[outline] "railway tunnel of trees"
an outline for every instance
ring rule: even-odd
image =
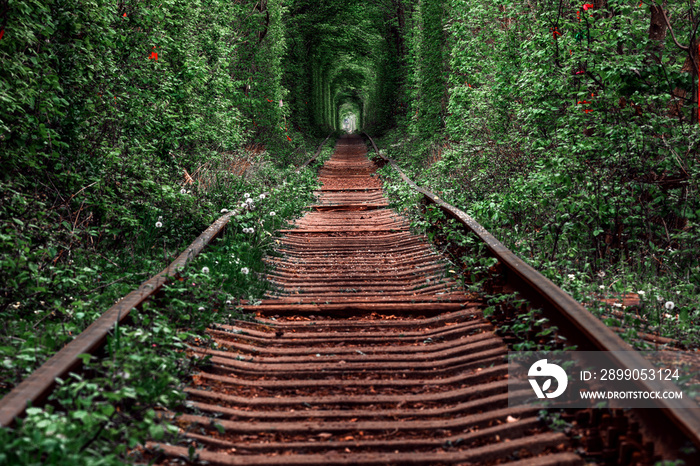
[[[674,299],[676,325],[693,345],[698,345],[700,281],[700,138],[698,88],[700,6],[693,0],[663,3],[647,0],[523,1],[453,0],[93,0],[0,0],[0,318],[5,324],[0,336],[0,393],[7,390],[98,316],[101,305],[113,302],[186,245],[245,192],[267,193],[299,166],[329,132],[367,132],[421,184],[468,212],[512,249],[580,300],[599,289],[623,295],[640,289],[664,302]],[[299,190],[278,197],[304,203]]]
[[[32,271],[16,276],[50,244],[60,263],[73,244],[119,249],[138,233],[143,218],[163,209],[178,217],[177,180],[229,165],[244,169],[250,161],[234,161],[240,154],[261,154],[276,167],[298,162],[315,137],[346,128],[387,135],[388,154],[418,169],[424,179],[493,228],[519,226],[547,242],[551,258],[570,247],[598,260],[611,262],[642,248],[649,257],[675,253],[674,262],[697,273],[684,246],[698,238],[698,6],[693,2],[661,5],[650,1],[538,2],[534,3],[451,0],[377,0],[371,1],[249,0],[36,2],[4,0],[0,5],[0,102],[0,145],[3,163],[3,218],[22,220],[4,226],[3,251],[29,250],[3,266],[3,282],[31,281]],[[70,225],[48,238],[37,223]],[[202,216],[185,216],[184,225],[202,225]],[[650,259],[649,267],[664,267],[668,260]],[[21,219],[35,219],[33,230]]]
[[[450,0],[307,1],[303,0],[124,2],[6,2],[2,3],[2,134],[3,151],[13,170],[74,167],[73,174],[89,173],[100,165],[111,176],[114,163],[144,157],[182,165],[250,143],[269,145],[282,161],[304,137],[338,129],[349,114],[360,128],[376,135],[397,126],[410,138],[422,140],[417,158],[451,144],[484,144],[513,157],[530,159],[563,151],[585,155],[588,160],[618,156],[628,159],[649,154],[689,152],[685,141],[694,141],[693,123],[697,123],[697,12],[694,3],[659,6],[653,2],[599,1],[592,3],[550,2],[522,5],[516,2],[473,2]]]

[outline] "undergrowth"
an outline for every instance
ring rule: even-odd
[[[0,464],[118,464],[143,460],[141,444],[148,438],[160,440],[178,435],[171,414],[181,411],[184,397],[181,388],[188,375],[200,361],[187,357],[184,351],[189,344],[209,345],[204,332],[209,325],[247,317],[235,309],[241,299],[260,299],[266,288],[261,276],[265,270],[261,258],[275,243],[274,231],[299,214],[311,200],[310,193],[316,185],[315,171],[308,168],[295,175],[292,167],[280,169],[268,162],[252,166],[244,177],[216,171],[216,179],[206,190],[188,185],[178,190],[172,205],[162,204],[131,232],[135,240],[124,250],[100,250],[100,255],[72,253],[72,264],[55,263],[41,266],[50,270],[49,280],[70,276],[77,278],[62,285],[71,298],[64,300],[51,285],[53,301],[27,296],[6,309],[3,321],[7,333],[2,334],[2,378],[4,392],[8,390],[64,344],[68,342],[117,299],[163,268],[212,221],[228,210],[236,210],[222,237],[211,244],[191,263],[166,285],[158,297],[130,315],[130,322],[113,330],[102,353],[94,356],[84,355],[85,371],[62,380],[44,408],[28,408],[26,418],[11,429],[0,429]],[[327,148],[320,159],[331,153]],[[259,154],[262,163],[267,154]]]
[[[488,151],[470,151],[470,146],[460,145],[445,149],[431,163],[417,154],[426,147],[399,139],[398,133],[390,133],[381,143],[388,155],[399,160],[412,179],[470,215],[514,252],[611,326],[623,328],[622,337],[640,348],[649,348],[637,335],[642,332],[675,339],[681,347],[696,348],[700,343],[697,330],[700,325],[700,266],[699,257],[700,232],[692,215],[684,220],[684,228],[672,228],[663,218],[678,218],[670,203],[682,201],[673,195],[638,181],[619,179],[624,175],[619,166],[598,164],[595,177],[588,176],[571,157],[559,161],[541,160],[510,165],[506,159],[488,156]],[[417,198],[407,192],[408,187],[387,168],[382,169],[387,191],[395,194],[399,209],[414,212],[414,225],[424,228],[437,223],[431,209],[419,212]],[[477,274],[486,266],[468,255],[458,257],[468,276]],[[442,227],[448,242],[458,247],[469,244],[469,239]],[[696,201],[684,197],[682,202],[686,211],[699,208]],[[616,221],[624,224],[624,230],[610,230]]]

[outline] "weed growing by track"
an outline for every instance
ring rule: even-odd
[[[476,156],[460,162],[454,151],[445,151],[440,160],[428,168],[412,161],[418,160],[411,154],[421,149],[409,143],[392,143],[398,135],[387,136],[381,145],[389,147],[388,156],[403,160],[404,169],[413,180],[469,214],[514,252],[611,326],[622,329],[620,334],[638,348],[654,349],[639,336],[643,333],[668,338],[681,347],[694,348],[700,344],[698,329],[700,321],[697,248],[692,238],[697,236],[692,221],[689,229],[668,233],[668,238],[656,242],[657,227],[641,228],[650,212],[626,220],[642,230],[621,236],[624,244],[607,243],[598,235],[607,235],[604,221],[599,218],[587,218],[585,186],[575,194],[584,204],[580,204],[572,198],[560,199],[564,190],[572,190],[575,184],[562,184],[548,167],[531,166],[529,174],[509,174],[506,181],[495,164]],[[458,249],[470,239],[457,236],[448,227],[450,222],[437,219],[429,207],[424,213],[414,208],[418,198],[407,194],[408,189],[388,167],[382,170],[387,192],[395,194],[399,210],[408,209],[414,213],[414,225],[422,227],[437,225],[448,243]],[[597,206],[595,210],[611,208],[618,209],[623,205],[632,210],[652,206],[642,199],[629,199],[623,196],[625,189],[616,193],[611,191],[604,204]],[[457,259],[470,274],[488,264],[473,263],[476,259],[465,255]],[[460,189],[453,178],[455,173],[470,181],[470,190]],[[558,194],[554,196],[546,194],[547,187],[556,187]],[[607,249],[602,258],[600,247]]]
[[[165,410],[180,411],[184,396],[180,389],[187,377],[200,361],[184,355],[188,345],[209,345],[203,331],[210,325],[244,317],[234,309],[239,299],[259,299],[266,288],[259,276],[265,272],[261,257],[275,244],[274,230],[284,226],[288,220],[299,215],[311,199],[310,193],[316,184],[315,171],[307,168],[297,175],[288,170],[267,169],[248,179],[233,180],[227,186],[231,191],[216,190],[207,199],[208,223],[221,215],[222,209],[239,210],[238,214],[232,217],[222,238],[210,245],[191,263],[166,285],[159,297],[130,314],[131,322],[114,329],[101,355],[84,355],[85,371],[61,381],[45,409],[30,408],[24,421],[12,429],[0,429],[0,464],[19,464],[86,465],[119,464],[140,460],[141,444],[148,438],[158,440],[175,436],[178,430]],[[37,328],[35,358],[30,361],[6,356],[4,360],[5,375],[12,372],[17,379],[5,379],[8,387],[57,348],[43,343],[56,328],[70,329],[60,341],[67,341],[106,308],[114,296],[125,295],[136,280],[143,281],[163,267],[164,260],[143,258],[134,252],[133,270],[145,263],[149,264],[146,273],[132,273],[109,291],[107,301],[96,292],[75,300],[68,308],[77,322],[70,320],[55,323],[50,317],[25,324],[29,328]],[[157,251],[163,242],[170,247],[166,237],[177,233],[177,224],[164,213],[153,218],[151,245],[146,251]],[[130,254],[112,260],[128,262]],[[317,164],[331,153],[327,148]],[[286,177],[285,183],[274,186],[275,182]],[[17,351],[23,355],[24,346]]]

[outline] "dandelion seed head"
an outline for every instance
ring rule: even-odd
[[[247,267],[244,267],[241,269],[241,273],[245,275],[249,274],[249,269]]]
[[[244,195],[243,195],[245,199],[246,199],[250,198],[250,194],[248,193],[244,193]]]
[[[205,266],[205,267],[202,268],[202,273],[207,274],[211,271],[210,270],[209,268]]]
[[[597,274],[600,278],[604,278],[606,274],[605,273],[605,272],[601,270],[602,271],[597,272]]]
[[[187,194],[187,190],[185,188],[181,188],[180,193],[181,194],[185,195]]]
[[[198,309],[198,311],[203,311],[206,309],[202,306],[201,305]]]
[[[222,213],[223,214],[228,212],[228,209],[224,208],[222,209],[221,209],[220,213]]]
[[[259,199],[262,200],[264,200],[266,197],[267,196],[263,193],[259,195]]]
[[[255,201],[251,198],[249,198],[245,200],[246,204],[248,204],[252,205],[254,202]]]
[[[272,211],[268,214],[272,217],[273,217],[277,214],[273,211]]]
[[[665,309],[669,310],[669,311],[674,309],[675,308],[675,304],[671,301],[667,301],[664,305]]]
[[[161,221],[157,221],[155,224],[156,229],[157,228],[161,228],[163,225]]]

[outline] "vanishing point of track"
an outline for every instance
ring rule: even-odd
[[[187,392],[191,411],[178,419],[186,433],[187,445],[158,445],[170,458],[187,457],[193,445],[200,460],[212,464],[248,465],[413,464],[582,464],[564,434],[547,431],[538,419],[538,407],[507,408],[507,348],[481,314],[481,301],[464,293],[424,238],[411,233],[407,221],[388,207],[374,163],[367,159],[365,145],[360,137],[345,137],[340,140],[332,157],[321,170],[317,205],[280,239],[279,257],[270,258],[273,270],[268,278],[276,288],[269,298],[245,309],[256,313],[259,321],[209,330],[218,345],[218,350],[194,350],[212,357],[207,369],[197,374]]]

